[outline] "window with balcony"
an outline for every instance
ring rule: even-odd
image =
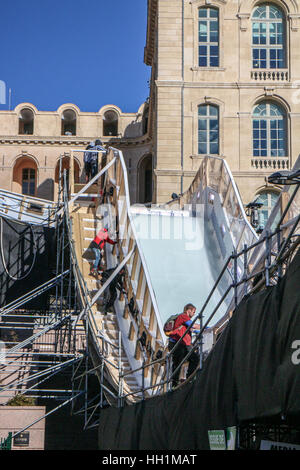
[[[200,105],[198,108],[198,154],[210,154],[215,155],[219,154],[219,108],[216,106],[207,104],[209,105]]]
[[[219,13],[218,9],[209,7],[207,8],[199,8],[199,36],[198,41],[199,55],[198,65],[201,67],[219,67]]]
[[[286,68],[286,49],[285,18],[283,13],[277,6],[270,4],[264,4],[256,7],[253,12],[252,17],[252,65],[253,69],[282,69]]]
[[[253,156],[274,157],[282,157],[286,156],[286,130],[285,132],[286,125],[285,112],[280,106],[274,103],[263,102],[256,106],[253,112]]]
[[[254,108],[252,117],[253,137],[253,166],[267,167],[278,168],[283,168],[288,167],[287,146],[287,123],[286,114],[283,108],[278,104],[270,102],[262,102]]]

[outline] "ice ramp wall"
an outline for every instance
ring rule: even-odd
[[[221,256],[217,248],[216,240],[214,240],[215,232],[212,222],[204,220],[204,211],[196,217],[192,216],[189,211],[183,211],[151,210],[147,212],[132,208],[133,219],[151,279],[153,288],[158,304],[162,322],[166,321],[169,316],[182,312],[185,304],[192,302],[197,308],[197,312],[202,307],[215,283],[217,277],[221,271],[225,262],[226,254],[230,256],[233,246]],[[213,307],[220,299],[221,293],[216,291],[210,301],[205,312],[204,321]],[[218,321],[226,312],[226,304],[223,304],[214,318],[214,322]],[[226,280],[224,275],[223,282],[227,287],[231,280],[229,272]]]

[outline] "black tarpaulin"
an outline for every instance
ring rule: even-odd
[[[1,217],[0,221],[0,306],[2,307],[15,300],[39,286],[51,278],[50,257],[52,253],[56,252],[53,249],[54,229],[45,226],[31,225],[22,223]],[[47,293],[24,305],[24,308],[37,309],[41,309],[46,308]]]
[[[128,405],[121,409],[109,408],[101,411],[99,430],[99,449],[109,450],[209,450],[208,430],[221,430],[247,420],[264,417],[285,416],[300,416],[300,364],[294,360],[296,341],[300,341],[300,252],[298,252],[286,274],[277,285],[267,289],[242,301],[220,338],[193,382],[163,396],[155,397],[134,405]]]

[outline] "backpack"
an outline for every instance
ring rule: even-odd
[[[177,318],[180,314],[176,314],[169,317],[165,323],[163,329],[166,336],[170,336],[174,330],[174,328],[175,322]]]

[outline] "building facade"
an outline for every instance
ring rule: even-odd
[[[115,105],[104,106],[96,113],[82,112],[75,104],[64,104],[55,112],[38,111],[31,103],[21,103],[12,111],[0,111],[0,187],[13,191],[33,194],[41,198],[56,199],[58,184],[58,162],[61,155],[64,159],[63,167],[67,167],[71,148],[84,149],[90,141],[99,138],[123,151],[127,167],[132,202],[164,202],[170,200],[172,193],[181,193],[187,190],[205,154],[227,159],[245,205],[254,201],[262,202],[261,218],[263,224],[276,200],[279,188],[267,184],[267,177],[276,170],[291,169],[299,154],[300,142],[298,130],[300,123],[300,15],[298,0],[276,0],[269,2],[253,0],[148,0],[148,20],[144,62],[151,67],[150,96],[136,113],[124,113]],[[75,167],[75,179],[84,181],[82,158],[78,157]]]
[[[149,106],[147,102],[142,104],[137,113],[123,113],[116,105],[107,105],[101,108],[98,113],[82,112],[76,105],[68,103],[63,105],[55,112],[40,111],[30,103],[20,103],[13,111],[0,111],[0,188],[19,193],[28,194],[45,199],[56,200],[58,192],[59,168],[59,161],[62,156],[62,168],[68,168],[71,150],[83,150],[93,140],[99,137],[104,143],[118,148],[123,151],[128,170],[129,183],[132,202],[149,202],[152,196],[149,192],[149,177],[152,181],[152,167],[149,175],[149,161],[152,161],[151,146],[147,131],[148,113]],[[77,153],[74,171],[76,181],[85,182],[84,176],[83,153]]]
[[[262,218],[266,218],[280,189],[267,184],[266,177],[275,171],[292,167],[300,152],[300,139],[298,130],[300,126],[300,37],[299,2],[295,0],[276,0],[269,2],[251,0],[148,0],[148,19],[145,63],[152,67],[149,122],[150,120],[154,160],[154,192],[156,200],[167,201],[173,192],[180,193],[187,189],[204,155],[214,155],[227,160],[245,204],[257,200],[263,203]]]

